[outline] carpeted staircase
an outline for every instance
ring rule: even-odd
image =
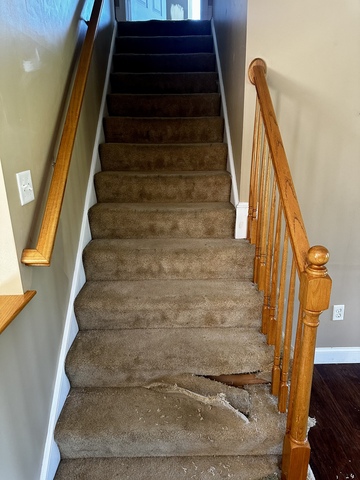
[[[108,116],[104,119],[105,143],[100,146],[102,170],[94,176],[98,202],[89,212],[92,240],[85,249],[83,258],[87,281],[76,300],[75,308],[80,330],[68,354],[66,369],[72,388],[54,433],[63,457],[55,479],[124,479],[143,480],[182,479],[232,479],[255,480],[277,477],[285,420],[280,414],[266,384],[237,388],[212,380],[206,376],[257,372],[266,379],[273,353],[260,333],[261,297],[252,283],[253,248],[245,240],[234,240],[235,212],[230,202],[231,178],[226,170],[227,149],[223,141],[223,127],[210,22],[150,22],[119,23],[111,80],[112,92],[108,97]]]

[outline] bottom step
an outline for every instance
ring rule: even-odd
[[[63,460],[56,475],[55,480],[68,480],[72,479],[83,480],[153,480],[188,479],[215,480],[219,479],[246,480],[274,480],[278,478],[278,466],[279,458],[275,456],[243,457],[227,457],[167,457],[145,458],[101,458],[83,459]]]
[[[250,411],[247,417],[237,408],[237,401],[228,394],[232,387],[224,387],[224,393],[208,395],[167,382],[150,383],[149,387],[72,389],[63,409],[56,428],[55,439],[58,444],[62,458],[168,457],[219,456],[249,456],[280,455],[282,446],[286,418],[277,411],[276,399],[269,394],[269,387],[264,385],[247,388],[251,398]]]

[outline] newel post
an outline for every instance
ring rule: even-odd
[[[293,372],[292,391],[290,398],[288,425],[287,431],[284,441],[282,467],[282,480],[306,480],[310,454],[310,446],[307,438],[308,418],[312,381],[317,330],[320,314],[329,307],[331,287],[331,280],[325,266],[329,258],[329,251],[323,246],[313,246],[308,253],[308,264],[305,270],[301,275],[299,297],[302,314],[301,337],[297,339],[296,348],[300,350],[294,353],[298,360],[294,366],[297,370]]]

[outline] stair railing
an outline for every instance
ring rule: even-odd
[[[98,27],[103,0],[95,0],[90,19],[87,23],[88,28],[81,51],[64,125],[55,165],[38,238],[36,248],[32,249],[28,248],[23,250],[22,259],[22,263],[33,266],[50,266],[51,258],[54,247],[63,202],[70,164],[86,86],[92,55],[97,27]]]
[[[282,466],[282,480],[306,480],[310,455],[310,446],[307,438],[309,409],[317,329],[320,314],[329,307],[331,280],[325,266],[329,258],[329,251],[323,246],[310,247],[275,114],[266,79],[266,63],[261,59],[254,59],[249,68],[249,77],[257,92],[250,183],[248,225],[248,240],[255,245],[254,272],[254,281],[264,294],[262,317],[262,331],[267,337],[267,343],[274,346],[274,358],[272,370],[272,394],[278,396],[278,411],[287,413],[287,424],[283,447]],[[293,320],[295,307],[298,307],[297,326]],[[293,336],[296,343],[292,351]]]

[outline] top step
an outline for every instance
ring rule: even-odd
[[[211,35],[211,23],[207,20],[195,20],[173,21],[149,20],[151,21],[122,22],[118,22],[118,35],[125,36],[168,36],[191,35]]]

